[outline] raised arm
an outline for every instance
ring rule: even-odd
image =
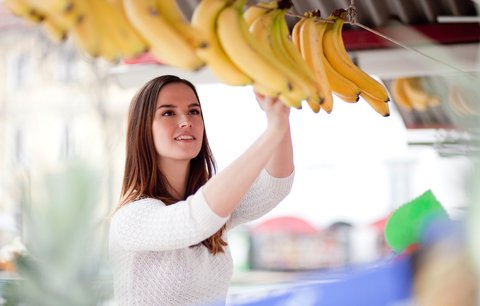
[[[277,178],[283,178],[288,176],[292,173],[294,169],[293,154],[293,150],[289,123],[287,120],[287,129],[283,136],[282,140],[273,153],[270,158],[265,168],[270,175]],[[264,97],[256,92],[256,98],[260,105],[262,105]]]
[[[222,217],[229,216],[236,208],[242,198],[251,186],[264,167],[273,175],[288,176],[293,170],[289,125],[289,108],[280,101],[272,98],[257,96],[260,105],[266,114],[267,118],[267,125],[266,129],[260,136],[245,152],[226,168],[207,182],[203,188],[204,196],[208,204],[215,213]],[[286,165],[282,165],[282,159],[290,160]],[[291,153],[281,152],[282,147]]]

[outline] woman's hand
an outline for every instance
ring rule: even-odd
[[[255,91],[255,96],[262,110],[266,113],[267,119],[268,128],[272,128],[278,131],[286,131],[289,125],[289,121],[290,107],[286,106],[283,102],[276,98],[272,97],[264,96],[256,92]]]

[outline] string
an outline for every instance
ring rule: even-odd
[[[356,10],[354,0],[350,0],[350,6],[346,9],[347,15],[347,19],[344,19],[344,22],[361,28],[370,32],[403,48],[418,54],[438,63],[439,63],[459,72],[466,74],[470,76],[470,74],[466,71],[429,55],[417,49],[411,47],[399,41],[385,35],[375,30],[356,21]],[[304,16],[289,12],[287,12],[286,15],[302,19]],[[315,17],[317,20],[328,23],[333,23],[333,21],[325,19],[319,17]],[[256,5],[254,5],[260,8],[266,9],[268,8]],[[471,0],[476,2],[478,0]]]
[[[374,34],[395,44],[410,51],[414,52],[432,60],[438,63],[442,64],[459,72],[469,74],[465,71],[455,66],[449,64],[443,61],[429,55],[417,49],[411,47],[403,43],[385,35],[360,23],[356,22],[356,10],[354,4],[354,0],[350,0],[350,5],[347,10],[347,18],[346,22],[352,25],[357,26]]]

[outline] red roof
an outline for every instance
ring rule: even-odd
[[[318,234],[316,228],[306,221],[302,219],[295,217],[277,217],[265,221],[257,225],[252,229],[252,233],[256,234],[259,233],[264,233],[281,232],[285,232],[293,234]]]

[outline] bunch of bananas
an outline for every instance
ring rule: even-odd
[[[158,62],[178,68],[195,71],[205,66],[222,82],[235,86],[251,85],[261,94],[277,97],[288,106],[300,109],[304,100],[316,114],[323,108],[328,114],[333,110],[333,94],[347,102],[358,102],[360,97],[382,116],[389,116],[388,95],[385,87],[356,66],[348,55],[342,40],[343,10],[338,10],[326,20],[321,20],[317,12],[308,12],[295,24],[291,36],[285,16],[292,5],[291,0],[270,0],[246,7],[247,0],[203,0],[196,6],[190,21],[185,18],[175,0],[6,0],[6,4],[16,15],[42,25],[53,40],[60,41],[71,35],[78,47],[94,57],[100,57],[111,61],[138,56],[148,51]]]
[[[346,102],[357,102],[360,97],[364,100],[377,112],[383,116],[389,116],[389,108],[388,104],[389,98],[388,93],[385,87],[366,73],[353,63],[346,50],[343,42],[342,33],[342,28],[344,23],[343,14],[345,14],[345,10],[337,10],[329,16],[327,20],[321,20],[318,11],[308,12],[295,24],[292,33],[292,40],[297,48],[301,53],[308,66],[314,69],[317,82],[328,87],[326,92],[331,92],[341,99]],[[332,110],[331,100],[327,98],[326,105],[322,106],[328,112]]]
[[[285,16],[292,4],[291,1],[277,1],[261,2],[245,9],[246,0],[227,1],[223,0],[203,0],[195,9],[192,19],[193,26],[207,34],[209,47],[197,52],[216,76],[227,84],[236,85],[252,84],[256,91],[269,96],[275,96],[291,107],[300,108],[305,100],[315,113],[323,108],[328,114],[333,110],[333,94],[348,102],[357,102],[360,96],[379,113],[384,116],[389,116],[389,97],[385,87],[367,74],[354,64],[345,49],[342,38],[343,19],[332,14],[328,21],[320,20],[318,15],[308,11],[295,25],[291,37]]]
[[[440,100],[438,96],[433,95],[427,92],[423,87],[420,78],[416,77],[403,77],[392,80],[391,85],[391,89],[394,100],[398,106],[407,111],[415,110],[420,112],[424,112],[430,107],[438,106],[440,104]]]
[[[41,25],[52,41],[60,42],[71,36],[77,47],[93,57],[101,57],[110,61],[133,57],[143,53],[148,49],[149,45],[142,35],[132,25],[126,15],[122,1],[118,0],[6,0],[6,5],[15,15]]]

